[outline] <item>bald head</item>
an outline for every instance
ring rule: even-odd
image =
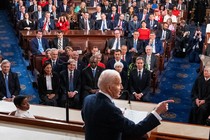
[[[99,78],[98,82],[98,86],[101,91],[106,93],[110,95],[113,98],[119,98],[121,89],[122,89],[121,80],[121,78],[119,72],[118,72],[114,70],[106,70],[102,72]]]

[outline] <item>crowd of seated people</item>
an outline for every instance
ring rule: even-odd
[[[190,55],[190,62],[200,63],[198,56],[202,53],[204,38],[204,34],[203,29],[187,25],[184,15],[186,8],[186,2],[182,0],[175,1],[161,0],[159,4],[156,0],[145,2],[144,0],[136,1],[129,0],[125,2],[118,0],[111,2],[107,0],[86,2],[76,3],[70,0],[39,0],[41,1],[34,0],[30,2],[30,5],[25,5],[25,1],[21,0],[17,0],[13,4],[16,22],[19,30],[36,30],[36,37],[29,41],[32,55],[46,55],[42,62],[43,66],[43,71],[38,78],[38,86],[41,102],[43,104],[55,106],[64,106],[66,101],[69,100],[69,106],[73,108],[80,108],[82,104],[82,100],[89,94],[94,94],[98,92],[97,81],[100,74],[104,69],[114,69],[119,72],[123,80],[124,91],[128,92],[129,96],[132,100],[149,101],[148,96],[150,92],[151,80],[158,69],[160,62],[160,58],[170,55],[171,51],[171,47],[175,47],[174,56],[179,57]],[[101,30],[99,31],[113,30],[113,37],[107,40],[105,49],[105,53],[101,53],[98,46],[91,46],[91,50],[80,56],[76,50],[70,44],[71,38],[66,38],[63,33],[68,30]],[[50,31],[57,30],[57,37],[51,40],[42,36],[43,31]],[[122,94],[121,99],[127,99],[128,95]],[[95,12],[89,12],[89,8],[95,7]],[[106,55],[110,57],[105,61]],[[59,86],[53,82],[60,83]],[[192,23],[194,18],[190,18]],[[170,52],[167,54],[166,50]]]

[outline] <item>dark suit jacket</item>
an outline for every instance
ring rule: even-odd
[[[40,75],[38,78],[38,87],[39,95],[41,99],[44,99],[45,96],[50,93],[57,94],[58,94],[60,85],[59,83],[60,83],[59,79],[59,75],[56,73],[54,71],[51,78],[52,82],[52,89],[51,91],[47,90],[46,81],[46,77],[44,75]]]
[[[128,90],[128,76],[127,72],[123,71],[120,73],[120,74],[122,82],[123,90]]]
[[[70,7],[68,6],[66,7],[66,11],[64,11],[64,5],[63,4],[59,6],[59,9],[60,13],[69,13],[70,11]]]
[[[166,31],[166,35],[165,40],[167,42],[171,42],[172,38],[172,34],[170,30],[168,29],[164,30]],[[161,39],[162,37],[163,30],[161,29],[159,30],[157,30],[156,35],[157,38]]]
[[[108,13],[107,17],[107,21],[108,20],[112,21],[112,13]],[[119,19],[120,14],[116,13],[115,13],[114,17],[115,18],[113,19],[118,21]]]
[[[57,37],[53,39],[51,48],[55,48],[58,49],[58,38]],[[65,47],[69,45],[69,39],[65,37],[63,37],[63,46],[62,47],[64,51]]]
[[[127,52],[125,56],[125,60],[124,60],[126,63],[128,67],[130,63],[131,65],[132,61],[132,54],[129,52]]]
[[[19,93],[21,89],[20,90],[20,85],[17,73],[14,73],[10,71],[8,77],[8,82],[9,90],[11,94],[12,95],[17,96],[15,95],[19,95]],[[0,73],[0,101],[4,96],[5,98],[7,94],[6,93],[5,79],[3,74],[1,70]]]
[[[21,20],[19,24],[19,28],[18,26],[19,30],[24,30],[25,27],[30,27],[30,30],[34,30],[35,28],[34,23],[31,21],[30,20],[28,25],[26,21],[27,20]]]
[[[102,22],[102,20],[97,20],[95,23],[95,30],[101,30]],[[111,21],[107,20],[106,21],[107,29],[111,29],[110,30],[113,28],[112,25]]]
[[[60,83],[62,96],[65,96],[66,92],[69,91],[69,83],[68,70],[63,70],[60,74]],[[73,79],[73,83],[74,91],[77,91],[78,93],[79,95],[81,91],[81,76],[79,71],[78,70],[74,70]]]
[[[129,23],[128,21],[128,37],[132,37],[134,35],[131,35],[135,32],[134,31],[138,30],[141,26],[141,24],[138,20],[135,26],[134,21],[130,21]]]
[[[110,59],[107,63],[106,68],[109,69],[114,69],[114,64],[116,63],[115,58]],[[120,61],[122,62],[124,66],[123,70],[127,72],[128,68],[128,64],[124,61],[121,59]]]
[[[112,7],[108,6],[107,10],[104,5],[101,7],[101,12],[106,14],[106,15],[111,12],[111,8]]]
[[[57,19],[59,19],[60,15],[59,12],[56,11],[56,12],[55,16],[56,14],[55,18],[52,11],[50,14],[50,18],[54,20]]]
[[[98,89],[97,82],[98,84],[98,79],[100,75],[104,69],[100,67],[97,67],[96,72],[95,78],[93,77],[92,70],[90,66],[86,67],[84,70],[83,68],[82,75],[82,86],[83,90],[89,93],[90,90],[93,89]]]
[[[150,20],[148,19],[146,22],[148,30],[149,29],[157,30],[159,27],[158,21],[154,20],[153,22],[153,26],[151,28],[150,24]]]
[[[39,20],[38,21],[38,29],[41,30],[43,29],[45,23],[44,22],[44,18]],[[54,30],[55,28],[55,23],[53,19],[50,19],[49,30]]]
[[[81,30],[85,29],[84,23],[84,19],[81,19],[79,23],[79,29]],[[94,29],[94,24],[92,20],[90,19],[87,21],[89,22],[89,26],[90,30],[93,29]]]
[[[38,49],[38,42],[37,38],[33,38],[30,42],[31,48],[31,53],[34,55],[41,54],[41,53]],[[41,39],[42,41],[42,46],[45,51],[48,47],[49,49],[49,45],[47,39],[43,38]]]
[[[31,17],[33,20],[37,20],[38,22],[38,11],[35,11],[31,16]],[[42,10],[42,19],[44,16],[44,12]]]
[[[97,17],[97,12],[95,12],[91,14],[91,19],[94,21],[96,21]],[[102,12],[101,13],[102,15]],[[99,18],[100,18],[100,17],[99,16]]]
[[[112,38],[108,40],[107,45],[107,49],[112,49],[113,46],[115,41],[115,38]],[[126,45],[126,40],[122,38],[120,38],[120,46],[125,45]]]
[[[156,56],[153,54],[151,55],[150,66],[150,70],[155,71],[156,71],[158,66],[157,65],[157,61],[158,61]],[[147,64],[147,60],[146,62],[147,58],[147,55],[145,54],[144,53],[143,57],[145,61],[145,65]]]
[[[34,12],[34,5],[32,5],[28,8],[28,12],[32,12],[30,13]],[[37,4],[36,6],[38,6]]]
[[[128,28],[127,21],[123,20],[122,23],[122,29],[123,31],[127,31],[127,26]],[[113,23],[113,29],[118,29],[118,26],[119,20],[115,20]]]
[[[135,69],[130,72],[129,81],[130,93],[133,94],[133,92],[146,94],[148,93],[150,89],[151,75],[150,71],[149,71],[145,69],[144,69],[142,74],[142,78],[141,80],[138,76],[138,72],[137,69]]]
[[[142,21],[143,15],[142,11],[141,13],[138,14],[138,17],[139,21]],[[147,21],[149,18],[149,14],[146,14],[145,19],[143,20]]]
[[[114,104],[109,98],[104,95],[100,93],[92,95],[91,95],[86,98],[84,102],[84,105],[82,111],[82,117],[85,123],[85,139],[88,140],[98,140],[100,137],[100,140],[120,140],[122,134],[132,136],[141,136],[143,135],[160,124],[160,123],[154,115],[150,113],[143,121],[138,123],[139,124],[134,124],[134,122],[124,117],[122,111],[114,105]]]
[[[162,41],[160,39],[156,38],[155,41],[155,47],[156,53],[163,54],[164,53]],[[151,45],[150,43],[149,45]]]
[[[59,73],[65,68],[63,63],[64,63],[61,59],[57,59],[56,62],[55,66],[53,67],[53,71],[57,73]],[[49,60],[46,61],[50,63],[51,63],[53,66],[52,61],[50,58]]]
[[[144,48],[141,44],[140,40],[138,40],[137,43],[137,47],[138,55],[140,55],[145,52]],[[127,45],[129,50],[134,47],[134,40],[135,39],[131,38],[127,40]]]

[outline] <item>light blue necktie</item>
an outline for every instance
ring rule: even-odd
[[[11,98],[11,94],[9,90],[8,76],[8,74],[5,74],[5,82],[6,90],[6,94],[7,98]]]
[[[38,49],[41,53],[44,52],[44,48],[43,50],[41,39],[38,39]]]
[[[138,50],[137,49],[137,42],[138,41],[134,40],[134,49]]]
[[[70,91],[74,91],[73,80],[73,74],[71,70],[69,80],[69,89]]]
[[[95,79],[96,71],[96,70],[92,70],[93,76]]]

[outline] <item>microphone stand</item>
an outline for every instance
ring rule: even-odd
[[[65,91],[66,95],[66,122],[69,123],[69,104],[68,93],[66,92]]]
[[[127,90],[128,98],[128,104],[131,104],[131,100],[130,97],[131,99],[130,94]]]

